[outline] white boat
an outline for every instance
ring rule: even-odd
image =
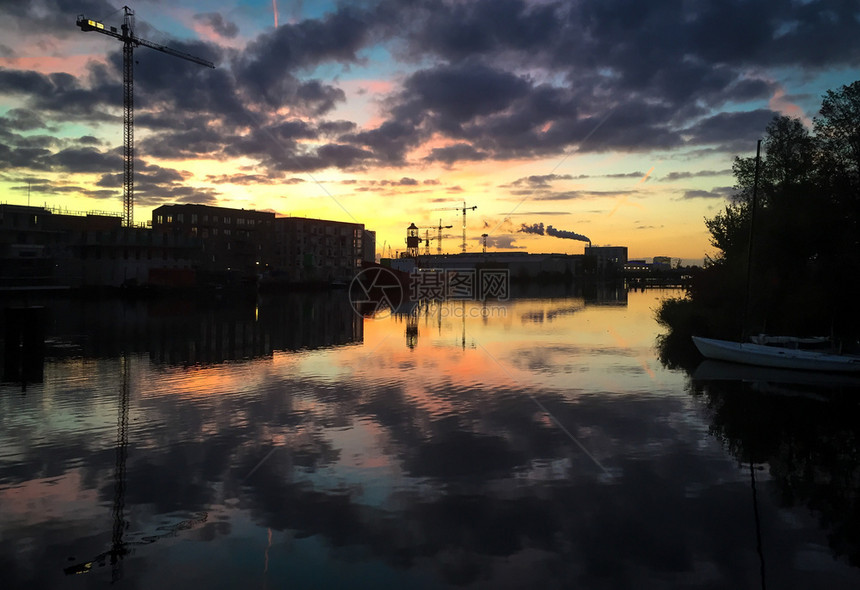
[[[767,345],[720,340],[693,336],[694,344],[702,355],[709,359],[726,361],[758,366],[801,370],[814,371],[860,373],[860,356],[844,355]]]

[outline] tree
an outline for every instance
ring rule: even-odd
[[[860,80],[837,91],[828,91],[823,100],[820,117],[815,118],[812,133],[801,120],[782,116],[774,118],[766,128],[757,187],[755,181],[755,157],[734,158],[735,196],[723,211],[704,221],[717,251],[691,288],[687,297],[696,310],[685,317],[698,317],[700,328],[705,317],[710,335],[737,338],[739,322],[745,321],[744,329],[797,334],[834,331],[860,336],[860,314],[858,310],[860,266]],[[750,232],[754,189],[757,197],[754,232]],[[748,255],[752,247],[753,256],[751,280],[747,283]],[[745,319],[741,317],[747,296],[751,305]]]
[[[830,90],[824,96],[820,113],[820,117],[816,117],[814,121],[815,132],[820,143],[820,149],[826,160],[833,165],[830,171],[837,171],[849,178],[855,185],[860,182],[860,80],[844,87],[837,92]]]

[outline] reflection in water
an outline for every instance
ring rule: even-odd
[[[854,567],[860,567],[860,435],[860,378],[852,376],[748,366],[712,361],[702,361],[695,365],[686,360],[690,377],[688,386],[695,395],[705,399],[710,412],[713,432],[739,461],[766,466],[770,480],[784,506],[808,508],[826,532],[831,550],[836,556],[845,557]],[[686,350],[673,348],[673,339],[662,339],[661,357],[668,363],[687,354]]]
[[[128,358],[124,353],[120,358],[120,377],[119,408],[117,422],[116,459],[114,478],[113,519],[113,530],[110,553],[112,569],[112,581],[116,581],[122,577],[122,559],[126,552],[126,548],[123,539],[126,526],[125,509],[126,469],[128,439],[129,385],[129,373]]]
[[[240,306],[151,302],[98,306],[117,326],[79,301],[77,310],[95,323],[55,316],[43,383],[23,393],[12,384],[0,386],[0,566],[9,587],[54,588],[73,584],[163,588],[260,586],[325,587],[748,587],[762,585],[762,556],[770,587],[856,587],[856,489],[855,410],[852,399],[771,396],[714,382],[698,385],[683,371],[665,369],[655,356],[653,309],[662,292],[629,293],[623,305],[594,305],[585,297],[567,294],[502,302],[491,316],[485,303],[457,301],[377,320],[342,314],[336,293],[275,298]],[[123,576],[111,574],[114,556]],[[768,468],[750,473],[750,463]],[[86,568],[85,576],[63,575]]]

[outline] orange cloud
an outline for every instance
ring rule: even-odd
[[[782,87],[777,87],[769,101],[768,106],[773,110],[789,117],[801,119],[807,127],[812,127],[812,120],[803,110],[800,106],[790,101],[786,98],[785,91]]]

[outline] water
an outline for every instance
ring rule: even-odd
[[[490,305],[456,302],[378,320],[355,317],[343,292],[225,301],[50,301],[49,339],[42,383],[5,382],[0,387],[0,576],[4,588],[126,587],[143,588],[444,588],[663,588],[853,588],[860,584],[858,405],[854,386],[816,388],[730,381],[694,381],[684,369],[667,369],[658,359],[653,308],[674,291],[610,292],[586,299],[562,293]]]

